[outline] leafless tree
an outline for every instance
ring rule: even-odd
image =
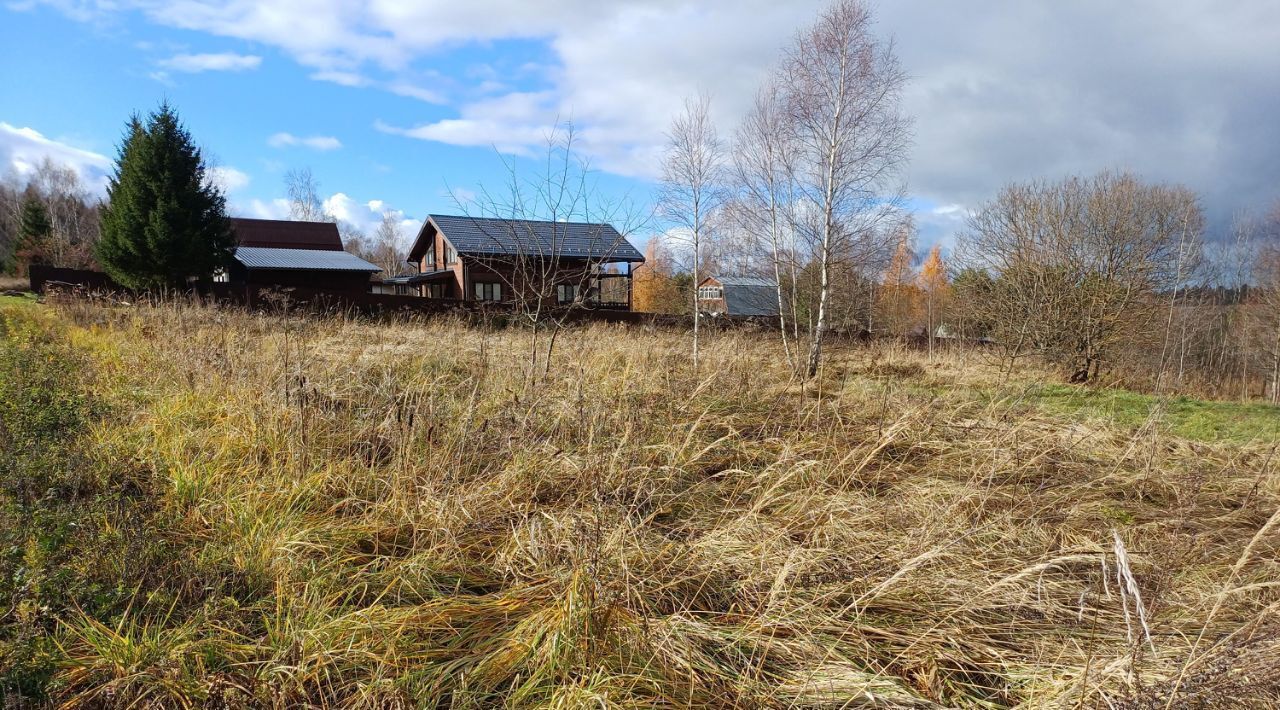
[[[792,342],[799,333],[795,331],[798,295],[799,267],[794,228],[796,192],[793,137],[781,91],[775,81],[771,80],[757,95],[753,105],[736,132],[733,155],[733,179],[741,209],[733,211],[742,220],[745,234],[767,234],[770,268],[777,287],[780,337],[789,366],[794,370],[798,369],[797,355],[793,351]],[[792,313],[792,331],[788,329],[788,312]]]
[[[1259,264],[1260,308],[1258,312],[1261,339],[1269,361],[1269,395],[1271,403],[1280,404],[1280,242],[1270,244],[1264,252]]]
[[[309,168],[288,170],[284,178],[291,220],[314,222],[337,222],[336,218],[326,210],[320,195],[320,184]]]
[[[598,303],[613,282],[631,276],[611,271],[611,263],[628,244],[627,238],[647,223],[647,217],[628,202],[608,200],[599,191],[595,173],[576,150],[576,131],[571,123],[558,124],[547,134],[545,151],[537,171],[522,174],[515,161],[500,155],[508,173],[503,190],[492,190],[482,185],[474,201],[455,200],[460,211],[474,220],[473,226],[495,244],[493,257],[473,257],[473,267],[483,269],[506,288],[504,299],[530,327],[531,339],[528,385],[549,374],[558,336],[575,311]],[[586,225],[592,236],[587,256],[578,252],[582,244],[570,244],[572,230]],[[616,233],[601,227],[610,224]]]
[[[45,204],[52,228],[51,257],[54,265],[85,267],[92,264],[92,247],[98,236],[97,210],[88,191],[83,185],[74,169],[45,158],[37,167],[29,182]]]
[[[893,216],[901,191],[899,176],[906,159],[910,136],[910,121],[901,112],[900,97],[906,80],[891,43],[874,36],[872,15],[867,5],[859,0],[836,0],[811,27],[801,32],[785,54],[778,79],[795,157],[795,182],[800,202],[795,226],[814,243],[819,279],[819,298],[806,369],[810,377],[817,373],[827,328],[833,269],[840,258],[856,258],[878,251],[866,243],[882,231],[875,226]]]
[[[28,176],[10,172],[0,184],[0,267],[14,256],[21,205],[28,199],[37,201],[43,206],[50,222],[50,235],[41,250],[41,258],[51,265],[75,268],[94,268],[93,247],[98,238],[98,201],[83,184],[76,170],[45,157]]]
[[[724,168],[725,150],[710,115],[710,97],[703,94],[686,100],[683,113],[676,117],[668,135],[668,147],[663,162],[662,186],[659,202],[661,213],[667,222],[675,226],[672,236],[687,242],[691,261],[693,314],[694,318],[693,329],[692,358],[695,372],[699,366],[700,313],[697,304],[697,287],[702,277],[701,261],[708,237],[713,216],[724,200]]]
[[[370,261],[381,268],[387,276],[396,276],[406,268],[407,256],[402,244],[402,238],[399,220],[394,212],[386,210],[382,215],[374,240]]]
[[[1174,293],[1188,279],[1188,270],[1198,257],[1204,222],[1195,194],[1183,187],[1145,184],[1132,175],[1104,173],[1089,179],[1071,178],[1059,182],[1010,185],[971,218],[967,232],[961,236],[957,254],[965,266],[990,273],[994,278],[989,297],[982,307],[1009,361],[1030,353],[1041,353],[1068,366],[1074,383],[1095,380],[1101,367],[1119,348],[1140,338],[1158,339],[1160,297]]]
[[[372,241],[353,223],[340,219],[328,209],[320,195],[320,184],[309,168],[287,170],[284,179],[289,207],[289,219],[294,221],[317,222],[327,222],[336,224],[345,251],[380,265],[375,256],[379,249],[379,245],[376,239]],[[392,274],[399,270],[398,264],[394,270],[384,272]]]

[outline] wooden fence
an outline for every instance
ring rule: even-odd
[[[194,288],[190,293],[228,305],[257,309],[288,307],[323,312],[343,311],[374,315],[404,314],[427,315],[453,315],[488,321],[499,321],[519,315],[513,305],[451,299],[435,299],[404,295],[337,292],[297,287],[283,288],[223,283],[213,283]],[[156,294],[140,294],[117,284],[103,272],[33,265],[29,272],[32,291],[43,294],[53,289],[84,294],[111,294],[133,298]],[[689,327],[693,323],[688,316],[578,307],[553,314],[571,323],[600,322],[671,327]],[[724,326],[737,327],[760,324],[749,319],[721,319]]]

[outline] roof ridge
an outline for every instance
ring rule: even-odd
[[[540,224],[553,224],[599,226],[607,226],[617,231],[610,222],[600,222],[557,220],[534,219],[514,217],[510,218],[439,214],[433,213],[427,216],[433,219],[439,217],[455,219],[478,221],[505,222],[524,222]]]

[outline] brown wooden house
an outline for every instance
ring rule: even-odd
[[[409,254],[409,262],[417,269],[415,274],[382,282],[402,282],[423,297],[500,302],[521,302],[540,301],[550,305],[580,304],[591,307],[630,310],[633,266],[645,262],[640,252],[609,224],[428,215]]]
[[[336,224],[330,223],[231,218],[232,229],[237,245],[233,262],[221,280],[236,284],[260,286],[295,287],[347,293],[364,293],[368,291],[371,275],[380,271],[379,267],[344,251]]]

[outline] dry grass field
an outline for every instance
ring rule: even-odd
[[[1275,459],[1280,413],[1271,408],[1055,387],[1053,374],[1026,369],[1004,378],[976,352],[928,357],[891,348],[837,347],[816,382],[794,381],[766,333],[715,333],[706,344],[702,376],[690,372],[685,334],[606,326],[563,332],[547,376],[529,377],[529,331],[470,329],[448,322],[391,322],[218,311],[186,304],[116,306],[6,304],[0,306],[0,468],[3,479],[0,673],[7,705],[140,708],[657,707],[784,708],[1078,707],[1280,707],[1280,480]]]

